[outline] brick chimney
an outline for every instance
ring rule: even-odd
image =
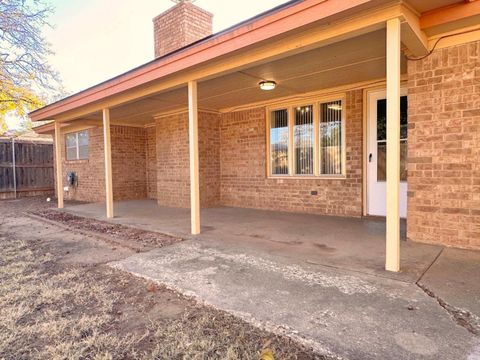
[[[212,26],[213,14],[193,4],[194,0],[172,0],[176,5],[153,19],[154,33],[155,59],[183,47],[212,34]]]

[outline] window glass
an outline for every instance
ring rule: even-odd
[[[386,99],[381,99],[377,101],[377,181],[386,181],[386,118],[387,114],[386,103]],[[401,96],[400,101],[400,176],[401,181],[407,181],[407,148],[408,126],[408,103],[407,96]]]
[[[308,106],[296,107],[294,111],[295,116],[294,133],[295,163],[295,173],[299,175],[314,175],[314,139],[313,116],[313,105]]]
[[[342,164],[343,160],[342,147],[343,147],[342,140],[342,101],[340,100],[320,104],[320,124],[319,128],[320,144],[320,173],[322,174],[335,175],[342,174]]]
[[[79,159],[88,159],[88,146],[80,146],[79,149]]]
[[[67,156],[67,160],[76,160],[77,158],[77,151],[76,147],[72,148],[67,148],[66,154]]]
[[[78,138],[79,146],[83,146],[88,145],[89,138],[88,135],[88,131],[85,130],[78,133]]]
[[[88,130],[66,134],[65,140],[66,148],[66,159],[71,160],[88,159],[88,149],[89,139]]]
[[[72,147],[76,147],[77,142],[76,133],[72,133],[74,134],[67,134],[66,137],[66,147],[68,148]]]
[[[342,99],[323,103],[318,103],[306,105],[293,105],[289,107],[271,112],[268,127],[270,143],[268,144],[270,152],[270,175],[300,176],[305,175],[313,176],[331,175],[335,176],[342,175],[344,170],[344,133],[343,106]],[[293,169],[288,169],[290,161]]]
[[[386,99],[381,99],[377,101],[377,140],[379,141],[386,140]],[[406,140],[408,133],[408,103],[407,96],[402,96],[400,99],[400,136],[402,140]]]
[[[270,143],[271,165],[271,171],[272,175],[288,175],[288,144],[289,140],[288,121],[288,109],[283,109],[281,110],[277,110],[272,112],[270,128]]]

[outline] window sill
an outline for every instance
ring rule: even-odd
[[[267,176],[267,179],[272,180],[346,180],[346,176],[344,175],[332,176],[327,175],[321,176],[297,176],[299,175],[293,176],[274,176],[271,175]]]
[[[67,164],[81,164],[88,163],[89,161],[89,159],[80,159],[76,160],[65,160],[64,163]]]

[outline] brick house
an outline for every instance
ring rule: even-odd
[[[154,18],[155,60],[110,80],[30,113],[34,121],[55,120],[36,131],[54,134],[56,159],[57,188],[59,207],[63,207],[63,198],[92,202],[106,202],[106,217],[113,217],[113,200],[156,199],[159,206],[191,208],[192,234],[200,233],[200,208],[227,206],[350,217],[377,216],[386,217],[386,270],[399,270],[400,218],[407,218],[407,240],[480,250],[480,1],[438,0],[294,0],[212,36],[212,15],[189,1],[182,1],[166,12]],[[66,173],[74,171],[78,180],[77,186],[68,187]]]

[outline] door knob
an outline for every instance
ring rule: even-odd
[[[370,163],[372,160],[373,155],[374,154],[370,153],[368,158],[369,160]]]

